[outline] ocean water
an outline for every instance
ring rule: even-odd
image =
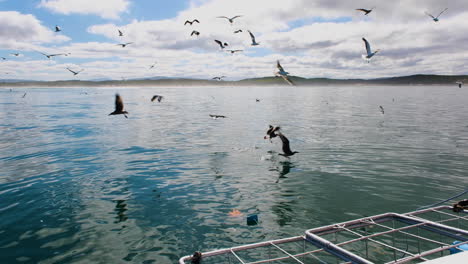
[[[205,251],[303,234],[306,229],[385,212],[406,212],[447,198],[464,190],[468,185],[468,90],[454,86],[370,87],[327,87],[114,88],[12,89],[0,89],[0,263],[176,263],[179,258],[198,250]],[[263,138],[269,124],[281,126],[284,134],[289,138],[292,150],[301,152],[288,159],[281,156],[281,143],[277,137],[271,143]],[[115,92],[121,93],[129,116],[107,116],[113,109]],[[246,225],[246,217],[250,214],[258,214],[259,225]],[[161,103],[153,103],[149,100],[155,93],[165,96]],[[243,215],[239,217],[228,216],[233,209],[238,209]],[[209,114],[227,115],[225,119],[210,119]],[[384,106],[385,114],[380,113],[379,105]]]

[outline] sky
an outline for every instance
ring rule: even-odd
[[[153,0],[0,0],[0,58],[0,79],[52,80],[90,80],[146,78],[158,76],[166,77],[211,79],[215,76],[227,76],[226,81],[274,75],[277,59],[291,75],[309,78],[376,78],[420,74],[434,74],[459,75],[468,73],[468,33],[468,2],[464,0],[395,0],[391,1],[359,0],[353,1],[343,0]],[[373,50],[381,49],[368,63],[361,58],[365,51],[363,37],[369,41]],[[425,12],[435,15],[448,8],[440,17],[438,22],[433,21]],[[248,29],[252,32],[260,45],[252,47]],[[215,39],[226,42],[230,45],[221,50]],[[68,54],[68,56],[56,56],[49,59],[40,53],[51,54]],[[375,9],[366,16],[356,8]],[[232,25],[225,19],[217,16],[237,17]],[[200,23],[184,25],[185,20],[199,19]],[[227,49],[239,49],[244,51],[231,54]],[[73,75],[67,68],[77,71],[84,70],[77,75]],[[193,30],[200,31],[200,36],[190,36]],[[124,48],[116,44],[132,42]],[[61,28],[61,32],[55,32],[56,25]],[[240,28],[242,33],[233,33]],[[17,57],[11,53],[21,53]],[[118,30],[124,33],[119,37]]]

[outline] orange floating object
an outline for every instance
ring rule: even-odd
[[[233,209],[230,213],[229,211],[229,216],[234,217],[238,217],[243,215],[239,210],[235,209]]]

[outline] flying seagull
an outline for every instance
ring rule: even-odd
[[[55,32],[60,32],[61,30],[61,28],[60,27],[56,25],[55,28]]]
[[[381,50],[378,49],[373,52],[372,51],[369,42],[364,38],[361,39],[364,41],[367,54],[368,55],[362,55],[362,58],[366,60],[369,64],[371,58]]]
[[[122,31],[118,29],[119,36],[123,36],[123,32]]]
[[[280,77],[281,77],[287,82],[291,85],[295,85],[292,81],[288,76],[289,73],[284,70],[279,61],[278,59],[277,61],[277,66],[278,72],[275,73],[275,76]]]
[[[381,113],[384,114],[385,112],[383,107],[381,106],[379,106]]]
[[[6,60],[6,58],[4,57],[0,57],[2,60]]]
[[[190,36],[196,35],[197,36],[201,35],[199,34],[201,33],[195,30],[193,30]]]
[[[21,97],[24,98],[25,98],[25,97],[27,93],[23,93],[25,94]]]
[[[228,43],[222,43],[222,42],[218,40],[213,40],[221,47],[219,48],[224,49],[227,45],[228,47]]]
[[[154,95],[151,100],[151,102],[154,102],[156,99],[158,102],[162,102],[161,101],[163,98],[163,96],[159,95]]]
[[[62,56],[68,56],[68,55],[67,53],[51,54],[47,54],[40,52],[38,52],[45,56],[49,59],[52,57],[64,55]]]
[[[20,54],[21,53],[9,53],[12,55],[18,57]]]
[[[218,115],[210,114],[209,116],[214,119],[222,118],[226,118],[226,116],[222,115]]]
[[[109,114],[110,115],[115,115],[122,114],[127,118],[128,118],[126,114],[128,114],[128,112],[123,110],[124,109],[124,105],[121,96],[118,94],[116,94],[115,105],[115,111]]]
[[[221,81],[222,79],[226,77],[227,76],[218,76],[220,77],[216,76],[218,77],[214,77],[211,79]]]
[[[265,138],[263,139],[270,139],[270,141],[271,143],[271,139],[279,135],[274,132],[276,132],[280,130],[280,126],[274,127],[271,125],[269,125],[269,128],[266,133],[268,135],[263,137]]]
[[[355,10],[363,12],[365,16],[366,15],[367,16],[368,14],[372,12],[375,7],[374,7],[370,9],[362,9],[364,8],[357,9]]]
[[[75,76],[77,75],[81,72],[85,70],[83,69],[79,71],[74,71],[67,67],[67,71],[68,70],[73,73],[74,77]]]
[[[236,18],[241,17],[241,15],[236,15],[238,16],[235,16],[231,18],[225,17],[227,16],[219,16],[216,18],[223,18],[227,19],[230,23],[232,26],[232,24]]]
[[[447,10],[449,8],[446,8],[435,17],[427,12],[424,13],[429,16],[433,19],[434,22],[438,22],[439,20],[439,16]]]
[[[255,37],[251,32],[252,31],[248,31],[250,35],[252,43],[251,44],[252,46],[256,46],[260,44],[256,42]]]
[[[240,29],[233,32],[236,33],[234,34],[244,32]]]
[[[191,21],[187,20],[185,21],[184,25],[190,24],[191,26],[194,22],[199,23],[200,23],[198,19],[195,19]]]
[[[233,54],[237,52],[241,52],[244,50],[226,50],[227,52],[231,52],[231,54]]]
[[[458,84],[458,87],[461,88],[462,88],[462,85],[465,84],[461,81],[457,81],[456,84]]]
[[[121,46],[123,47],[121,48],[124,48],[128,45],[133,44],[133,42],[127,42],[129,43],[125,43],[115,44]]]
[[[290,148],[289,140],[280,132],[279,131],[278,135],[280,138],[282,142],[282,149],[284,153],[284,154],[280,153],[278,154],[286,157],[288,157],[300,152],[294,151],[293,153]]]
[[[151,69],[155,67],[156,63],[156,62],[152,64],[149,69]]]

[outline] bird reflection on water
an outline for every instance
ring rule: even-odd
[[[125,212],[128,210],[127,207],[126,200],[116,200],[115,212],[117,213],[116,220],[114,223],[120,223],[126,221],[128,218]]]
[[[277,170],[279,172],[279,176],[276,182],[274,183],[278,183],[280,179],[288,178],[285,176],[290,173],[291,168],[293,168],[295,167],[294,164],[289,161],[284,161],[280,162],[281,167],[281,171],[278,167]]]

